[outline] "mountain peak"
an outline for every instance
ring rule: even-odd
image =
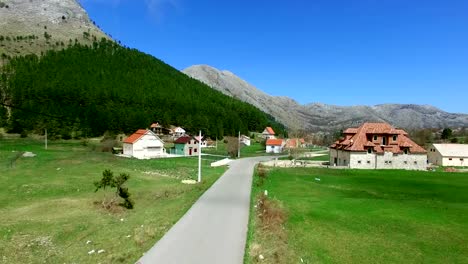
[[[70,42],[91,43],[95,40],[99,40],[104,37],[108,38],[89,18],[87,13],[77,1],[73,0],[0,0],[0,18],[0,26],[3,38],[0,48],[0,52],[9,55],[36,53],[50,49],[59,49],[69,44]]]
[[[320,130],[332,130],[341,129],[359,124],[368,121],[388,122],[395,126],[405,128],[432,128],[455,127],[468,127],[468,114],[453,114],[445,112],[431,105],[401,104],[383,104],[372,106],[341,106],[329,105],[317,102],[305,105],[301,105],[291,98],[284,96],[272,96],[265,93],[240,78],[230,71],[225,70],[221,71],[208,65],[194,65],[182,71],[188,75],[205,83],[213,88],[233,97],[249,103],[266,112],[291,129],[303,129],[315,131]]]

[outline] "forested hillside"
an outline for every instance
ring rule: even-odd
[[[0,124],[12,132],[41,132],[46,127],[49,134],[65,137],[86,136],[99,136],[107,131],[129,133],[139,128],[144,128],[157,121],[164,125],[172,124],[182,126],[191,133],[200,130],[212,137],[236,134],[239,130],[243,133],[250,131],[260,131],[269,124],[279,131],[284,131],[284,127],[269,116],[251,105],[229,97],[184,74],[155,58],[133,49],[124,48],[110,41],[103,39],[100,43],[94,42],[93,47],[76,44],[62,51],[50,51],[41,57],[30,55],[12,59],[9,64],[3,67],[0,81],[1,103],[7,106],[0,110]]]

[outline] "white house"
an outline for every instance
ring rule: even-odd
[[[284,143],[282,139],[267,139],[266,144],[266,153],[280,153],[283,151]]]
[[[275,134],[274,130],[270,127],[266,127],[264,131],[262,133],[262,137],[265,139],[275,139]]]
[[[330,164],[337,166],[346,166],[350,168],[365,169],[397,169],[420,170],[425,170],[427,166],[427,152],[409,138],[407,133],[403,130],[394,128],[386,123],[365,123],[357,128],[348,128],[343,132],[344,137],[333,144],[330,148]]]
[[[240,139],[240,143],[246,145],[244,146],[249,146],[251,145],[251,141],[250,137],[243,135],[241,135]]]
[[[429,162],[435,165],[446,166],[468,166],[468,144],[434,144],[430,146],[428,154],[428,158]]]
[[[201,148],[203,148],[207,147],[207,143],[208,143],[205,137],[202,136],[201,141],[200,140],[200,137],[198,136],[193,137],[198,141],[199,141],[200,141],[200,145]]]
[[[173,131],[173,136],[177,138],[180,137],[184,136],[186,133],[186,132],[183,128],[179,127],[176,127]]]
[[[166,151],[164,147],[164,143],[155,133],[150,130],[140,129],[130,136],[123,141],[123,154],[140,159],[148,159],[152,158],[163,157],[166,155]]]

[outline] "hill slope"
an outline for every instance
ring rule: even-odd
[[[122,47],[113,42],[105,40],[94,42],[92,47],[77,44],[66,49],[58,51],[48,51],[42,58],[35,55],[13,58],[0,75],[1,101],[11,106],[11,115],[0,110],[0,126],[5,125],[13,132],[40,131],[47,127],[49,133],[59,134],[66,137],[80,135],[102,135],[105,131],[124,132],[128,133],[140,128],[148,127],[151,123],[157,121],[165,125],[173,124],[182,126],[193,133],[201,129],[208,136],[220,138],[224,135],[236,135],[239,130],[243,133],[263,130],[265,126],[272,125],[279,132],[283,130],[281,125],[275,122],[271,117],[251,105],[232,98],[212,89],[206,85],[187,76],[174,68],[151,56],[135,50]]]
[[[221,71],[207,65],[194,65],[182,71],[188,75],[205,83],[215,89],[225,94],[250,103],[273,116],[291,129],[322,130],[335,130],[357,125],[366,121],[383,121],[388,122],[395,126],[409,129],[415,128],[468,127],[468,115],[448,113],[432,106],[425,105],[389,104],[370,106],[339,106],[316,103],[305,105],[301,105],[289,97],[279,97],[271,96],[261,91],[232,73],[227,71]]]
[[[0,53],[4,56],[13,56],[34,53],[38,54],[42,51],[53,49],[60,49],[76,41],[85,44],[90,44],[95,40],[99,40],[103,37],[108,37],[92,23],[86,12],[76,0],[0,0]]]

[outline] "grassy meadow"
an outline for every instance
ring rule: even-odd
[[[197,178],[197,160],[192,158],[140,160],[117,157],[111,154],[98,151],[93,143],[87,146],[82,145],[79,141],[61,141],[49,142],[48,150],[45,150],[42,142],[31,139],[0,139],[0,263],[133,263],[160,238],[164,235],[173,224],[186,212],[201,194],[224,172],[225,168],[209,168],[210,161],[203,161],[203,184],[187,185],[181,183],[182,179]],[[135,209],[127,210],[110,201],[115,197],[113,189],[95,191],[94,181],[100,180],[104,169],[111,169],[116,177],[120,173],[130,173],[130,179],[126,184],[135,202]],[[30,158],[19,157],[22,151],[30,151],[38,156]],[[105,251],[98,254],[99,249]]]
[[[395,170],[346,170],[311,168],[301,168],[287,169],[260,167],[257,171],[253,185],[251,217],[245,263],[468,263],[468,173],[422,172]],[[268,197],[264,197],[264,190],[268,190]]]

